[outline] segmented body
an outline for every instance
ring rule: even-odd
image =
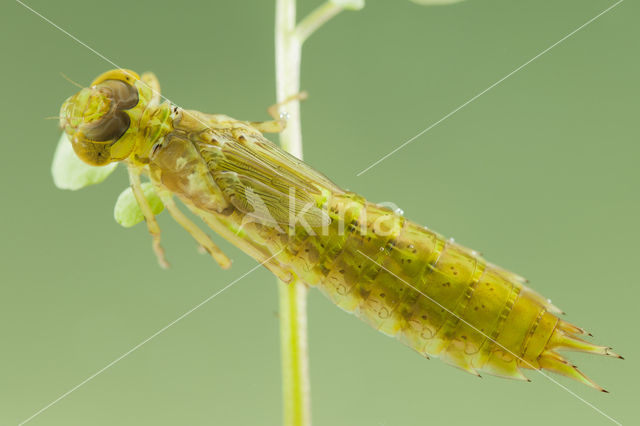
[[[324,203],[332,221],[325,231],[297,226],[293,229],[266,225],[254,220],[247,221],[247,214],[237,209],[215,190],[193,187],[190,182],[215,184],[213,168],[207,161],[210,145],[220,146],[220,155],[224,155],[226,144],[272,144],[242,121],[221,122],[220,117],[176,110],[172,125],[173,129],[150,157],[151,177],[178,196],[198,214],[220,223],[231,231],[226,238],[261,260],[272,258],[266,265],[284,280],[298,279],[311,286],[317,287],[338,306],[362,319],[376,329],[399,340],[424,356],[438,356],[447,362],[474,374],[479,372],[526,380],[519,367],[532,368],[548,367],[564,374],[575,376],[549,345],[555,340],[566,341],[566,347],[579,343],[566,333],[583,331],[557,318],[558,308],[524,285],[524,278],[488,263],[476,253],[386,208],[367,201],[357,194],[344,191],[333,185],[319,188],[318,204]],[[185,114],[198,116],[198,120],[185,119]],[[180,179],[185,185],[174,185]]]
[[[389,209],[366,201],[362,196],[343,190],[318,172],[265,139],[255,123],[236,120],[229,117],[182,110],[166,102],[161,105],[135,73],[112,71],[98,78],[92,87],[69,99],[63,106],[64,126],[78,155],[92,165],[125,159],[148,175],[158,188],[176,196],[215,231],[259,261],[285,282],[302,282],[318,288],[336,304],[386,334],[395,337],[424,356],[435,356],[474,374],[481,372],[526,380],[519,368],[548,369],[603,390],[558,354],[556,349],[570,349],[618,357],[607,347],[595,345],[575,337],[585,331],[558,318],[560,310],[526,286],[523,278],[489,263],[473,251],[459,245]],[[138,91],[137,105],[121,81]],[[130,123],[120,131],[124,113],[128,114]],[[112,126],[101,117],[120,117]],[[125,93],[126,102],[118,102],[117,93]]]

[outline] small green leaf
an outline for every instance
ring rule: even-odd
[[[330,2],[337,6],[344,8],[342,9],[354,10],[358,10],[362,9],[365,5],[365,0],[330,0]]]
[[[116,202],[114,210],[114,218],[119,224],[126,228],[131,227],[144,220],[144,216],[136,200],[131,187],[127,187],[119,196]],[[164,205],[154,189],[153,185],[148,182],[143,182],[141,187],[154,215],[161,213],[164,209]]]
[[[77,157],[65,132],[63,133],[58,143],[54,156],[51,169],[54,183],[58,189],[77,190],[87,186],[99,183],[106,179],[117,167],[117,163],[112,163],[105,166],[98,167],[89,165],[85,163]]]
[[[409,0],[417,4],[424,5],[445,5],[458,3],[465,0]]]

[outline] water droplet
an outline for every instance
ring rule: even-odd
[[[394,213],[399,215],[402,216],[404,215],[404,210],[398,207],[394,211]]]
[[[451,243],[454,243],[455,241],[455,240],[452,236],[451,239],[450,237],[448,241]]]

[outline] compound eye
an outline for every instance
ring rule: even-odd
[[[124,111],[134,107],[138,104],[139,98],[137,89],[133,86],[121,80],[109,79],[94,86],[94,89],[104,97],[108,97],[108,102],[101,105],[108,105],[108,111],[99,119],[84,126],[82,130],[85,136],[90,140],[96,142],[115,142],[127,131],[130,125],[130,116]]]
[[[97,142],[109,142],[118,140],[128,129],[130,125],[130,116],[123,111],[116,110],[106,115],[98,121],[95,122],[83,129],[86,137],[90,140]]]
[[[138,90],[133,86],[123,81],[111,79],[98,84],[97,87],[104,88],[107,90],[109,96],[115,104],[118,110],[126,110],[135,107],[138,103],[139,99]]]

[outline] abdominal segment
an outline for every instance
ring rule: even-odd
[[[353,314],[383,333],[396,338],[425,357],[438,357],[450,364],[476,375],[482,372],[503,377],[527,380],[520,369],[547,369],[575,379],[597,389],[603,390],[554,351],[563,348],[616,356],[610,349],[583,341],[574,335],[585,331],[558,318],[561,311],[547,300],[526,286],[523,278],[485,261],[479,254],[410,221],[388,209],[368,202],[355,194],[345,193],[331,199],[329,208],[333,221],[325,235],[308,235],[303,232],[287,238],[286,250],[295,273],[310,285],[316,286],[339,307]]]

